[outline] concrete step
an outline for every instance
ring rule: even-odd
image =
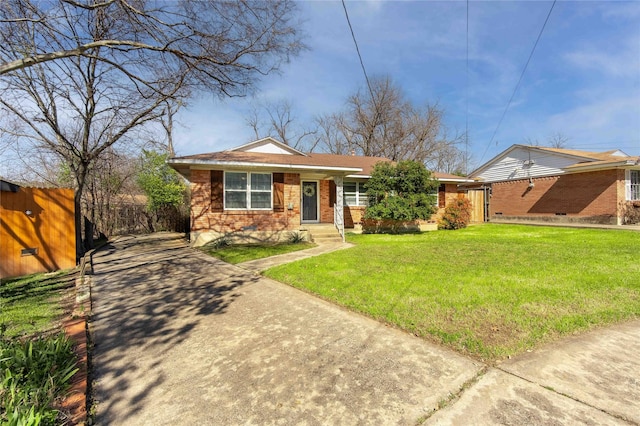
[[[340,234],[333,224],[315,224],[302,227],[310,232],[311,240],[317,243],[324,243],[343,242],[342,238]]]

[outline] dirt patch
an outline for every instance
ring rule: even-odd
[[[81,318],[77,319],[69,318],[64,325],[65,333],[74,343],[74,350],[77,360],[77,366],[78,370],[71,380],[71,386],[66,397],[61,403],[59,408],[67,419],[64,425],[84,425],[87,417],[87,376],[88,372],[87,363],[87,347],[86,318]]]

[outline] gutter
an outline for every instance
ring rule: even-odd
[[[358,168],[337,167],[329,166],[320,166],[306,165],[286,164],[268,163],[217,161],[188,160],[176,161],[169,159],[167,163],[176,168],[180,166],[221,166],[243,168],[257,168],[280,169],[314,171],[332,171],[348,173],[357,173],[362,171],[364,169]]]

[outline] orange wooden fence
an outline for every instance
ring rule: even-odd
[[[0,278],[14,277],[33,273],[72,268],[76,266],[75,237],[75,228],[74,189],[19,187],[17,192],[0,191]]]

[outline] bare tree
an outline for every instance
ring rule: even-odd
[[[311,152],[319,142],[317,135],[318,131],[317,127],[311,127],[307,128],[300,125],[293,112],[294,108],[290,100],[283,99],[275,102],[259,103],[254,104],[252,109],[245,119],[246,123],[251,127],[254,132],[256,139],[269,136],[273,137],[286,144],[296,149]]]
[[[547,146],[554,148],[564,149],[568,148],[568,144],[570,140],[570,138],[560,132],[556,132],[547,138]]]
[[[547,137],[546,142],[541,142],[537,139],[530,137],[525,137],[523,142],[527,145],[534,146],[544,146],[553,148],[564,149],[568,148],[568,144],[570,140],[570,138],[560,132],[556,132]]]
[[[111,147],[136,144],[142,131],[165,114],[166,110],[197,92],[207,91],[220,97],[245,95],[253,90],[260,77],[277,70],[281,64],[303,48],[294,22],[295,4],[287,0],[263,2],[220,2],[213,0],[185,0],[178,2],[146,0],[54,0],[47,2],[24,0],[3,0],[0,5],[0,134],[18,141],[17,150],[33,147],[54,154],[71,168],[76,188],[76,209],[80,207],[88,175],[94,163]],[[81,241],[79,218],[76,224],[77,240]]]
[[[444,111],[436,105],[427,105],[423,107],[417,107],[410,102],[400,88],[388,77],[372,78],[371,90],[360,90],[348,98],[346,109],[339,113],[323,116],[318,119],[322,148],[330,152],[339,154],[354,153],[369,156],[382,156],[396,161],[403,160],[413,160],[429,164],[438,164],[437,157],[448,150],[457,150],[456,145],[460,140],[460,136],[448,140],[443,120]]]

